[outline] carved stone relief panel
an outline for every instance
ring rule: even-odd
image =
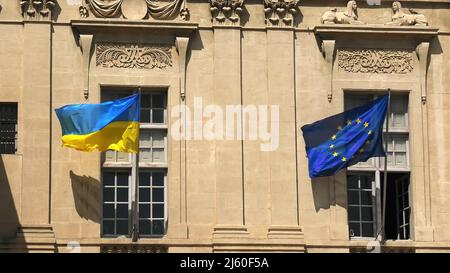
[[[146,69],[165,69],[172,66],[172,59],[171,48],[170,46],[148,45],[128,44],[108,43],[98,43],[96,46],[96,67],[113,68]]]
[[[189,20],[189,11],[186,5],[186,0],[167,0],[163,1],[151,0],[83,0],[83,4],[80,8],[80,17],[85,18],[89,17],[89,9],[95,17],[106,18],[115,18],[122,17],[127,19],[138,20],[146,18],[148,13],[152,18],[160,20],[169,20],[174,19],[179,15],[182,20]]]
[[[400,49],[339,49],[337,56],[339,69],[351,73],[373,73],[396,74],[405,74],[413,71],[413,55],[410,50]]]

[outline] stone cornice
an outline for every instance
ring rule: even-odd
[[[412,38],[424,41],[428,41],[437,36],[439,29],[430,27],[402,26],[369,25],[322,25],[314,27],[314,33],[323,40],[334,40],[350,36],[354,38],[357,37],[360,39],[383,37],[384,40],[387,37],[393,38],[397,37],[406,38]]]
[[[110,30],[116,30],[120,29],[144,31],[153,32],[159,32],[164,31],[168,33],[172,33],[183,36],[188,35],[194,31],[198,30],[198,24],[194,23],[170,22],[160,22],[136,20],[107,19],[106,19],[83,19],[79,20],[70,20],[70,26],[80,34],[87,33],[93,34],[95,33],[99,33]]]

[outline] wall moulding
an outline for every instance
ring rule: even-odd
[[[175,36],[188,36],[194,31],[198,30],[198,23],[178,22],[157,22],[134,20],[110,19],[82,19],[80,20],[71,20],[70,24],[74,32],[78,34],[89,34],[104,33],[110,31],[135,31],[149,33],[160,33],[171,34]]]
[[[414,47],[418,46],[416,51],[420,62],[420,73],[422,85],[422,101],[426,101],[426,86],[428,51],[429,45],[438,34],[438,28],[411,26],[358,25],[321,25],[315,27],[313,30],[318,40],[319,48],[322,52],[328,68],[330,77],[330,88],[327,93],[328,101],[331,102],[333,94],[333,70],[335,59],[338,59],[338,69],[342,70],[348,73],[368,73],[391,74],[404,74],[412,72],[414,60],[413,55],[414,49],[409,50],[401,48],[397,49],[380,47],[375,49],[371,48],[340,48],[342,43],[350,39],[354,41],[365,41],[369,40],[373,42],[398,40],[407,41]]]

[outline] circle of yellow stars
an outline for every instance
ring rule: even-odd
[[[369,126],[369,122],[364,122],[358,117],[355,121],[349,120],[347,120],[347,126],[349,126],[355,123],[357,125],[361,124],[365,127],[363,128],[368,128]],[[337,157],[341,154],[336,151],[333,151],[334,147],[335,149],[335,143],[334,145],[333,143],[329,145],[329,149],[331,150],[333,157]],[[337,134],[339,133],[335,133],[331,138],[331,140],[335,141],[337,138]],[[348,160],[345,156],[341,156],[341,160],[342,162],[346,162]],[[360,154],[365,152],[365,150],[364,148],[360,148],[358,151]],[[338,132],[340,131],[344,128],[343,127],[339,125],[337,128]],[[372,130],[368,130],[367,133],[369,136],[372,135],[373,131]],[[371,141],[369,140],[368,140],[364,143],[367,145],[369,145]],[[354,156],[351,157],[354,158]]]

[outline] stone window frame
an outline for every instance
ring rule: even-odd
[[[372,191],[374,194],[376,210],[374,213],[374,220],[375,224],[374,229],[374,237],[350,237],[350,233],[349,236],[350,240],[372,240],[377,237],[378,228],[381,227],[382,215],[381,201],[382,197],[381,188],[382,179],[381,174],[384,169],[384,157],[376,157],[368,160],[367,162],[372,162],[372,166],[362,163],[347,168],[346,180],[348,175],[363,174],[371,173],[374,178],[372,185],[374,187]],[[402,96],[407,102],[405,117],[406,119],[406,127],[402,128],[392,128],[392,122],[389,123],[389,136],[390,138],[396,135],[407,135],[406,150],[407,164],[407,168],[398,168],[388,165],[388,171],[391,172],[409,174],[410,185],[411,183],[411,172],[410,165],[411,157],[409,145],[410,132],[409,111],[410,92],[395,92],[391,94],[391,100],[393,96]],[[379,91],[366,90],[362,89],[360,90],[353,90],[350,92],[344,92],[343,99],[345,111],[346,101],[349,96],[362,96],[371,97],[376,100],[380,93]],[[400,240],[408,240],[412,238],[412,228],[411,195],[411,191],[409,191],[409,196],[410,220],[409,225],[410,229],[409,232],[410,238],[406,239],[397,239]],[[386,131],[385,121],[383,127],[383,132]],[[389,120],[393,117],[394,113],[392,111]],[[348,192],[348,186],[346,190]]]
[[[166,236],[167,232],[168,214],[168,143],[167,139],[168,131],[167,105],[168,93],[166,88],[159,88],[155,91],[153,87],[148,90],[146,89],[142,90],[142,95],[154,94],[155,93],[164,95],[165,112],[164,110],[164,123],[140,123],[140,130],[151,131],[161,131],[165,132],[164,147],[164,157],[165,161],[156,163],[152,162],[139,162],[139,172],[145,172],[157,170],[162,170],[164,174],[164,230],[162,234],[140,234],[139,237],[155,237],[160,238]],[[138,201],[138,210],[136,214],[139,220],[139,197],[134,194],[136,187],[140,187],[135,183],[136,179],[134,177],[136,171],[134,167],[134,163],[137,159],[135,154],[128,154],[128,160],[120,162],[110,162],[106,161],[106,152],[103,152],[101,156],[101,165],[102,189],[103,189],[103,173],[105,172],[117,170],[126,170],[129,174],[129,197],[128,201],[129,213],[129,227],[128,234],[124,235],[120,234],[104,234],[103,229],[103,190],[102,190],[101,205],[102,203],[100,236],[104,238],[115,238],[121,236],[131,237],[133,225],[133,208],[132,204],[134,201]],[[106,86],[101,88],[102,101],[107,100],[116,99],[122,96],[130,95],[136,88],[120,87],[114,87],[110,89]],[[114,154],[114,158],[117,158],[120,153],[115,151],[110,151]],[[150,192],[150,196],[154,193]]]

